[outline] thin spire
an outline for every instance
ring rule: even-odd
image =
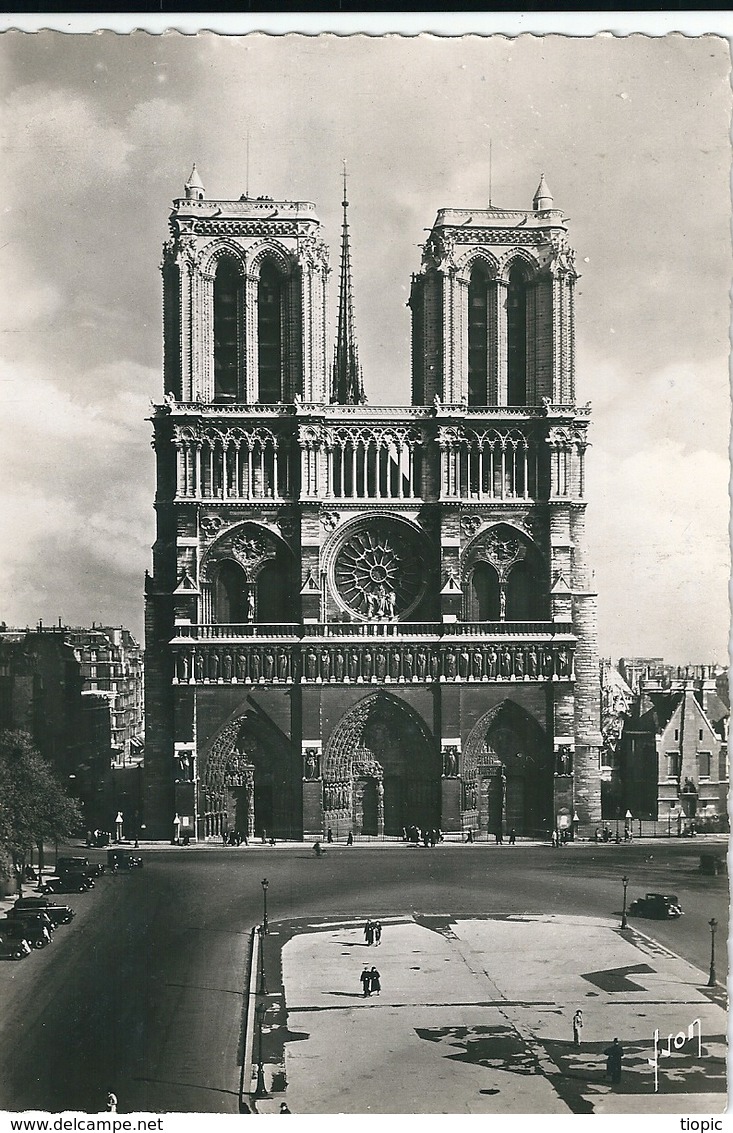
[[[344,158],[343,167],[343,215],[341,261],[338,320],[332,379],[331,402],[339,404],[363,404],[366,400],[358,354],[354,323],[349,236],[347,212],[348,207],[346,162]]]

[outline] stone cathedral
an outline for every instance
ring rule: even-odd
[[[210,199],[194,166],[183,196],[174,201],[163,257],[164,397],[152,414],[157,471],[154,567],[146,579],[146,823],[150,837],[205,839],[233,830],[257,837],[396,836],[408,827],[541,837],[557,826],[581,831],[600,820],[600,699],[595,597],[586,561],[584,468],[590,408],[576,404],[574,295],[577,276],[563,212],[555,208],[544,174],[529,209],[440,209],[411,282],[412,405],[394,407],[367,404],[355,335],[345,177],[336,343],[328,338],[326,303],[329,256],[314,204],[262,198]]]

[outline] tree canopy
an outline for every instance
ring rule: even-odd
[[[24,862],[31,848],[44,842],[64,837],[84,823],[78,803],[67,795],[49,763],[42,758],[27,732],[0,730],[0,846],[8,852],[16,862]]]

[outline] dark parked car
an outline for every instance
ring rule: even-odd
[[[105,868],[102,863],[90,863],[88,857],[59,857],[57,862],[56,869],[58,874],[71,873],[84,873],[88,876],[94,878],[102,874]]]
[[[46,897],[27,897],[19,898],[8,912],[9,917],[18,916],[30,912],[42,912],[46,914],[54,925],[70,923],[75,915],[75,911],[70,906],[53,902]]]
[[[672,919],[680,917],[683,913],[678,896],[671,894],[647,893],[645,897],[634,900],[631,904],[629,910],[629,914],[658,919]]]
[[[14,938],[6,934],[0,936],[0,959],[5,959],[20,960],[32,952],[31,946],[27,939],[21,938]]]
[[[127,851],[116,849],[111,849],[107,851],[108,867],[110,870],[121,869],[130,870],[143,867],[142,857],[134,855]]]
[[[94,882],[92,878],[83,873],[65,873],[59,877],[52,877],[47,879],[43,887],[43,893],[53,893],[84,892],[94,887]]]
[[[0,919],[0,936],[10,939],[21,940],[26,939],[35,949],[45,948],[51,941],[53,932],[53,925],[47,916],[42,913],[36,913],[10,918]]]

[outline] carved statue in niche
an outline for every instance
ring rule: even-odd
[[[280,681],[287,681],[290,675],[289,670],[289,656],[286,650],[281,649],[278,654],[278,676]]]
[[[340,648],[336,652],[334,660],[334,673],[336,680],[340,682],[344,680],[345,662],[344,654]]]
[[[260,652],[259,650],[253,650],[251,654],[250,668],[251,672],[252,682],[259,681],[261,676],[261,670],[262,666]]]
[[[481,680],[483,676],[483,652],[477,648],[473,650],[472,657],[472,675],[475,680]]]
[[[403,674],[406,681],[410,681],[413,679],[414,671],[414,658],[412,650],[408,649],[404,653],[403,668]]]
[[[375,655],[375,673],[378,681],[382,681],[386,678],[386,656],[384,650],[378,649]]]
[[[440,675],[440,654],[436,651],[431,651],[430,658],[430,675],[432,680],[438,680]]]
[[[372,676],[372,664],[373,660],[371,651],[368,649],[363,653],[362,668],[363,676],[364,680],[370,680]]]
[[[213,681],[217,681],[219,676],[219,656],[214,650],[209,654],[208,663],[208,672],[209,680]]]
[[[507,678],[511,676],[512,672],[512,653],[508,646],[505,646],[501,653],[500,662],[501,660],[501,676]]]
[[[517,678],[523,679],[525,671],[525,661],[524,650],[520,647],[515,648],[515,656],[514,671]]]
[[[254,622],[256,610],[254,588],[250,586],[247,592],[247,621],[251,623]]]
[[[202,653],[198,652],[195,656],[195,673],[196,681],[200,682],[204,680],[205,666],[204,657]]]
[[[503,582],[501,581],[499,591],[499,610],[500,620],[502,621],[506,620],[506,588]]]
[[[572,752],[570,747],[566,745],[562,745],[558,747],[556,758],[556,773],[560,775],[567,775],[572,774]]]
[[[223,679],[228,682],[232,681],[233,671],[233,665],[231,653],[227,652],[224,655],[222,665],[222,671]]]
[[[312,681],[316,679],[317,671],[317,656],[314,649],[310,648],[306,655],[306,675],[307,679]]]
[[[422,681],[427,677],[427,660],[426,651],[423,649],[418,649],[416,657],[416,666],[418,679]]]
[[[570,673],[570,655],[568,650],[565,646],[561,646],[558,651],[557,656],[557,668],[558,676],[563,677],[569,677]]]
[[[460,650],[458,660],[459,675],[463,678],[467,678],[469,674],[470,656],[468,650],[464,648]]]
[[[323,681],[329,680],[331,675],[331,655],[328,649],[324,648],[321,652],[320,661],[320,674]]]
[[[458,767],[457,748],[454,746],[450,746],[445,749],[444,758],[444,775],[448,778],[455,778],[458,774]]]
[[[188,681],[188,658],[186,654],[180,654],[177,659],[177,674],[179,681]]]
[[[272,649],[267,648],[264,653],[264,658],[263,671],[265,680],[270,681],[273,679],[275,670],[275,657]]]
[[[352,681],[357,681],[359,674],[359,655],[357,649],[351,649],[349,653],[349,679]]]
[[[532,678],[536,678],[539,674],[539,661],[537,651],[535,647],[531,646],[528,651],[527,656],[527,669],[528,675]]]
[[[543,648],[542,655],[542,672],[545,677],[551,677],[553,674],[554,661],[552,647],[547,645]]]
[[[311,781],[317,779],[319,775],[318,756],[318,749],[312,748],[305,749],[304,772],[304,778]]]
[[[399,679],[401,666],[401,657],[399,649],[395,649],[391,652],[390,663],[390,677],[395,680]]]
[[[456,660],[455,655],[452,649],[447,649],[445,656],[445,675],[447,679],[454,679],[456,675]]]
[[[192,777],[192,757],[190,753],[186,752],[181,752],[177,757],[179,778],[184,781],[191,781]]]
[[[491,679],[495,679],[497,674],[498,656],[496,649],[492,644],[489,648],[486,654],[486,675]]]
[[[247,659],[245,654],[241,651],[237,653],[236,662],[237,681],[244,682],[247,678]]]

